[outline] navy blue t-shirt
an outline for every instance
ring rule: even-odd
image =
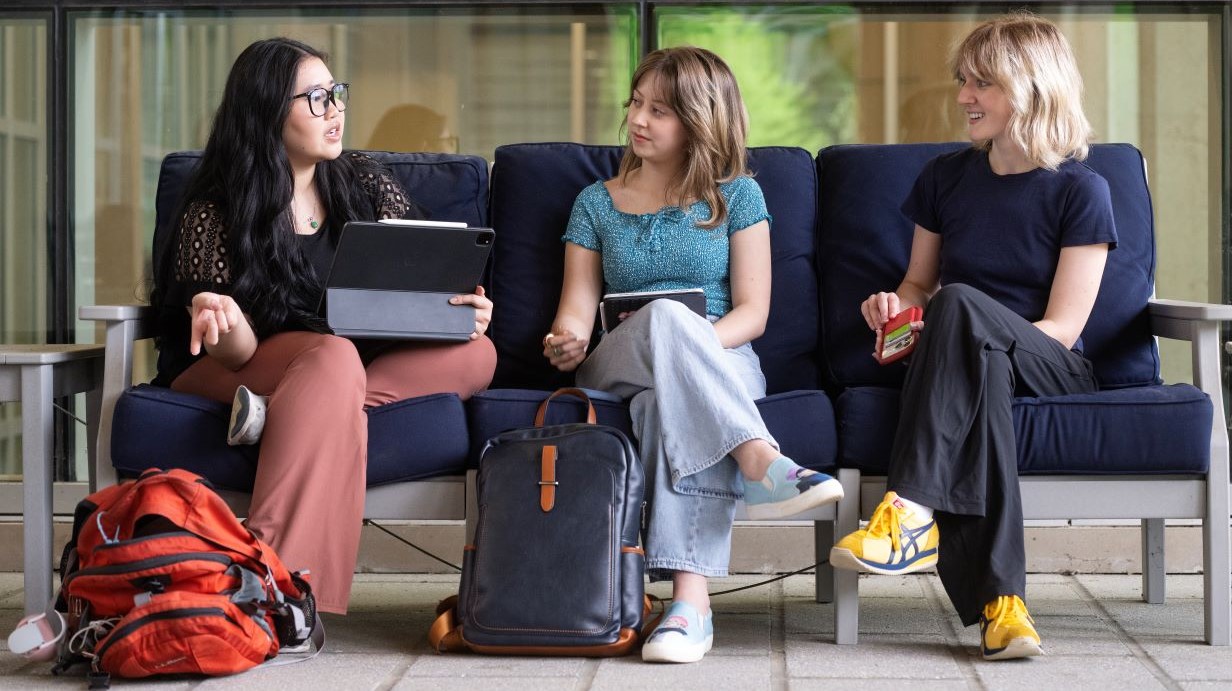
[[[1040,168],[1021,174],[998,175],[991,170],[986,150],[971,148],[937,156],[925,165],[901,211],[922,228],[941,235],[939,284],[963,283],[977,288],[1028,321],[1035,322],[1044,317],[1061,248],[1106,243],[1114,250],[1117,241],[1108,183],[1082,162],[1067,159],[1055,172]]]

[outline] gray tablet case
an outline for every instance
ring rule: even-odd
[[[494,237],[492,229],[395,225],[376,222],[348,222],[343,229],[326,286],[325,297],[327,322],[336,335],[355,338],[438,341],[466,341],[474,330],[474,308],[468,305],[451,305],[448,300],[455,295],[473,292],[481,280]]]

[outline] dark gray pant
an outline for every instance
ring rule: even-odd
[[[963,284],[942,287],[929,303],[925,313],[925,327],[911,359],[902,391],[900,416],[890,461],[888,487],[904,497],[936,509],[940,535],[938,573],[949,596],[965,626],[976,623],[985,604],[1001,595],[1025,595],[1025,550],[1012,403],[1014,397],[1093,392],[1096,384],[1090,363],[982,292]]]

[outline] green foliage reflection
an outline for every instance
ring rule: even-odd
[[[791,145],[814,151],[831,144],[857,140],[853,59],[857,22],[849,7],[824,6],[807,8],[766,8],[710,7],[664,8],[657,16],[657,46],[697,45],[714,51],[724,58],[735,72],[750,116],[750,146]]]

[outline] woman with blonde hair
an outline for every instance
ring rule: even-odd
[[[615,392],[628,402],[648,478],[645,547],[651,580],[673,580],[674,602],[643,648],[644,661],[691,662],[702,659],[714,636],[706,578],[726,576],[735,500],[743,496],[752,516],[787,516],[841,498],[842,488],[832,477],[803,468],[780,454],[753,401],[765,395],[765,380],[750,342],[763,332],[769,314],[771,260],[768,215],[761,189],[745,170],[747,117],[735,78],[720,57],[702,48],[682,47],[654,51],[634,71],[625,124],[629,141],[617,177],[590,185],[577,197],[565,235],[565,262],[562,294],[551,332],[544,339],[544,356],[561,371],[577,370],[578,385]],[[628,316],[587,355],[597,305],[605,292],[651,291],[700,287],[706,295],[707,319],[670,300],[656,300]]]
[[[1014,396],[1041,396],[1091,392],[1097,386],[1090,363],[1082,356],[1081,334],[1095,302],[1109,250],[1118,243],[1107,182],[1084,164],[1092,131],[1081,108],[1082,83],[1069,44],[1054,24],[1028,13],[1015,13],[980,24],[958,47],[950,62],[973,147],[935,158],[924,167],[902,209],[916,224],[907,274],[895,291],[872,294],[860,308],[880,347],[886,322],[911,305],[925,308],[923,320],[911,326],[920,336],[902,390],[900,417],[891,454],[887,493],[867,527],[842,539],[830,552],[833,566],[886,574],[906,574],[935,566],[964,625],[980,625],[983,658],[997,660],[1041,654],[1041,643],[1025,604],[1025,549],[1012,404]]]

